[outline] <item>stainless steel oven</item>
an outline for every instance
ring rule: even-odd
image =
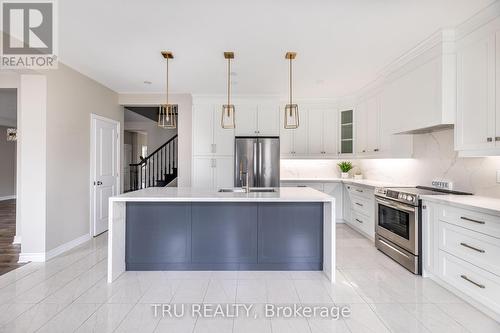
[[[460,195],[469,195],[469,193],[432,188],[421,186],[409,188],[375,188],[376,209],[375,216],[376,228],[375,243],[377,248],[390,257],[415,274],[421,274],[422,266],[421,226],[422,204],[422,195],[434,195],[446,193]]]

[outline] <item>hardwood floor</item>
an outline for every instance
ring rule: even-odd
[[[17,263],[21,248],[20,244],[12,244],[16,231],[16,200],[6,200],[4,201],[0,201],[0,275],[4,274],[19,267],[24,265]]]

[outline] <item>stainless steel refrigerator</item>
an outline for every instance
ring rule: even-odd
[[[234,186],[239,187],[246,186],[246,173],[248,173],[249,187],[279,187],[280,175],[280,148],[279,137],[235,137],[235,165]]]

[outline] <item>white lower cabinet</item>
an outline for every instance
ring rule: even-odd
[[[344,207],[344,211],[350,211],[349,214],[350,218],[345,220],[348,224],[371,239],[374,239],[375,233],[375,220],[374,216],[375,212],[375,202],[374,191],[372,188],[368,188],[361,186],[346,184],[345,186],[346,190],[346,194],[349,198],[349,202]]]
[[[336,204],[336,219],[337,223],[345,222],[368,238],[373,240],[375,233],[375,204],[374,189],[357,185],[345,184],[339,181],[335,182],[324,182],[326,183],[315,182],[283,181],[280,186],[287,187],[310,187],[323,192],[335,198]]]
[[[500,320],[500,236],[497,231],[500,226],[500,217],[475,211],[470,208],[460,208],[447,205],[424,201],[423,219],[423,249],[422,247],[424,273],[452,291],[456,291],[462,297],[496,319]]]
[[[217,189],[225,187],[233,187],[234,182],[233,177],[233,156],[223,157],[210,157],[202,156],[200,157],[194,157],[193,162],[192,186],[196,188],[200,188]]]

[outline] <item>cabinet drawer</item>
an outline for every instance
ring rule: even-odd
[[[364,197],[368,199],[370,199],[374,197],[374,191],[375,190],[364,187],[348,184],[347,183],[346,187],[351,195],[352,194]]]
[[[484,235],[480,233],[464,228],[440,221],[439,224],[439,248],[477,266],[500,276],[500,240],[496,238]]]
[[[324,191],[323,184],[324,183],[316,183],[312,182],[312,183],[301,182],[297,183],[291,182],[282,182],[281,185],[283,187],[309,187],[317,190],[322,192]]]
[[[363,214],[361,214],[355,211],[352,211],[351,225],[352,225],[357,229],[364,233],[372,238],[374,237],[375,230],[374,225],[374,221],[373,217],[370,217]]]
[[[374,216],[374,200],[367,199],[363,197],[356,195],[351,195],[351,199],[352,207],[353,210],[359,213],[367,216],[372,217]]]
[[[495,216],[459,208],[440,205],[438,211],[438,215],[440,220],[488,235],[493,237],[500,238],[500,217]]]
[[[453,256],[443,251],[439,251],[439,275],[442,280],[481,303],[490,308],[495,312],[500,313],[500,277],[477,267],[467,262]]]

